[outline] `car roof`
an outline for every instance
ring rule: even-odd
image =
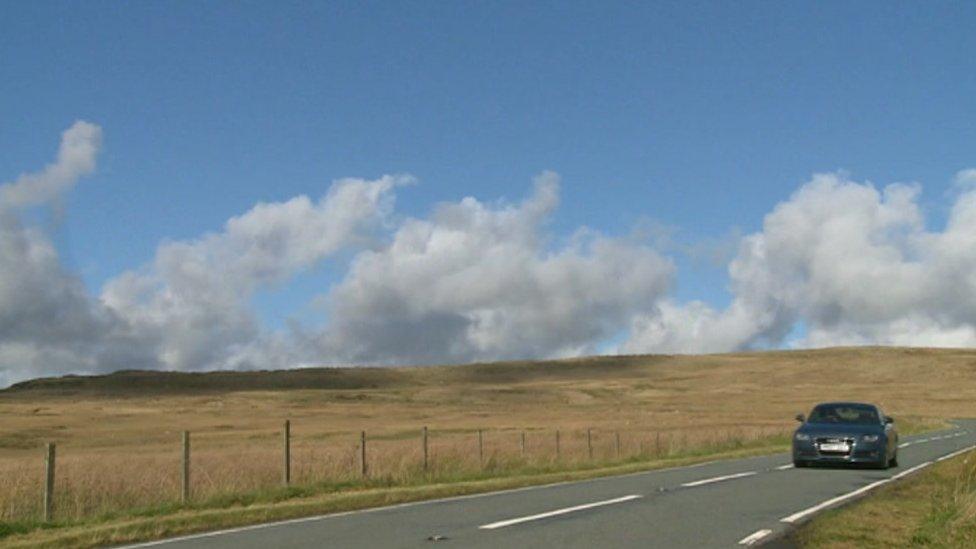
[[[833,401],[829,402],[823,402],[816,405],[814,407],[821,406],[864,406],[868,407],[879,408],[875,405],[870,403],[861,402],[845,401]]]

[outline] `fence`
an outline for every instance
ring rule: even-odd
[[[0,466],[0,521],[77,519],[106,513],[171,504],[189,504],[222,497],[238,497],[282,486],[316,486],[323,491],[336,490],[364,483],[390,485],[459,480],[525,472],[581,468],[634,460],[657,459],[745,446],[785,436],[785,429],[756,427],[737,429],[702,428],[673,431],[558,429],[431,430],[424,426],[410,432],[344,433],[301,437],[294,432],[292,422],[285,421],[279,434],[232,448],[214,432],[198,433],[182,432],[174,439],[171,451],[152,450],[142,454],[116,455],[110,450],[73,455],[48,443],[42,468],[22,460]]]

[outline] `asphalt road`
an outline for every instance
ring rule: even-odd
[[[466,548],[493,547],[736,547],[767,542],[822,510],[868,493],[873,488],[898,479],[954,453],[976,446],[976,420],[961,420],[950,430],[903,438],[899,454],[900,467],[887,470],[820,468],[793,469],[788,454],[707,463],[679,468],[425,502],[269,524],[155,542],[131,547],[164,547],[168,549],[362,547],[462,547]]]

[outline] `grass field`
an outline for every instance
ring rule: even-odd
[[[40,512],[44,442],[58,443],[55,530],[81,529],[144,517],[185,517],[163,531],[149,527],[133,529],[127,540],[202,527],[184,515],[219,509],[238,509],[223,525],[280,516],[277,511],[252,516],[255,508],[291,503],[291,514],[332,510],[342,494],[359,493],[358,506],[390,501],[379,493],[406,489],[412,498],[479,489],[547,480],[570,471],[599,475],[625,467],[647,468],[707,456],[785,449],[793,415],[822,400],[853,399],[876,401],[899,420],[903,432],[937,426],[946,418],[976,416],[976,351],[861,348],[698,356],[599,357],[568,360],[386,369],[364,368],[201,374],[123,373],[102,377],[34,381],[0,393],[0,543],[37,541]],[[192,508],[179,507],[179,433],[193,432]],[[281,489],[281,423],[292,421],[293,488]],[[368,479],[359,478],[359,432],[367,431]],[[430,426],[430,470],[423,472],[420,428]],[[585,435],[592,429],[593,459]],[[560,431],[560,451],[556,455],[555,430]],[[484,443],[479,456],[478,430]]]

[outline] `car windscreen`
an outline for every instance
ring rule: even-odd
[[[814,408],[810,415],[808,421],[812,423],[831,423],[854,424],[878,424],[880,421],[877,410],[873,407],[869,406],[849,405],[841,404],[819,405]]]

